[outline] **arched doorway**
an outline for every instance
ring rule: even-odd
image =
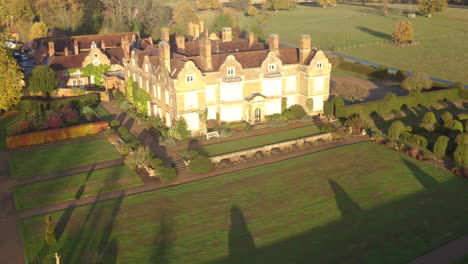
[[[256,108],[255,111],[255,123],[260,123],[261,121],[261,110],[260,108]]]

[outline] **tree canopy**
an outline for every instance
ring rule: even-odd
[[[48,35],[48,26],[42,21],[38,21],[40,22],[35,22],[32,26],[29,37],[30,37],[30,39],[45,37]]]
[[[30,92],[35,93],[41,93],[44,95],[48,95],[57,89],[59,82],[57,78],[56,74],[50,67],[43,65],[35,67],[27,79],[27,84],[26,89]]]
[[[403,43],[412,42],[413,40],[414,35],[413,26],[411,22],[407,21],[400,21],[397,25],[392,35],[396,43],[400,44]]]
[[[24,83],[23,78],[24,76],[16,62],[8,53],[4,43],[3,37],[0,36],[0,110],[8,110],[19,102],[21,98],[21,94]]]

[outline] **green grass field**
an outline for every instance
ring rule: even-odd
[[[249,137],[220,143],[203,146],[203,151],[209,156],[215,156],[238,151],[281,142],[305,137],[321,133],[320,130],[316,125],[311,125],[309,126],[301,127],[273,133],[262,135]],[[183,151],[178,151],[183,157],[186,152],[184,149]]]
[[[64,263],[113,263],[205,263],[209,264],[296,263],[398,264],[407,262],[446,242],[462,235],[468,230],[468,214],[465,207],[468,200],[468,181],[453,176],[446,170],[416,160],[381,146],[367,142],[338,148],[178,186],[51,213],[57,223],[58,248]],[[41,257],[44,253],[44,215],[21,220],[21,227],[27,262],[41,263]]]
[[[105,139],[99,139],[78,143],[65,145],[51,148],[32,151],[27,151],[9,154],[10,174],[12,178],[20,178],[32,176],[44,173],[57,171],[71,168],[120,158],[121,156],[111,143]]]
[[[466,25],[468,24],[468,9],[460,8],[448,8],[444,13],[437,13],[431,18],[419,16],[413,19],[402,16],[391,15],[385,16],[369,14],[378,12],[375,6],[370,5],[364,6],[360,5],[342,5],[326,8],[307,6],[298,6],[294,11],[281,11],[269,13],[269,18],[264,30],[266,35],[273,33],[279,34],[281,40],[298,44],[300,34],[310,34],[314,46],[378,63],[393,67],[415,72],[425,72],[431,76],[458,82],[468,83],[468,77],[466,73],[467,63],[463,58],[468,42],[468,33]],[[415,40],[421,44],[408,48],[400,48],[385,44],[376,45],[379,42],[391,40],[392,33],[399,20],[409,20],[414,24]],[[244,30],[248,30],[252,19],[239,14],[239,25]],[[207,26],[211,28],[215,15],[212,11],[201,15],[203,20],[207,21]],[[400,6],[405,9],[409,8],[408,4]],[[359,45],[365,45],[365,47],[356,47]],[[264,17],[260,14],[259,19]]]
[[[17,210],[23,210],[68,200],[76,199],[94,194],[103,193],[111,191],[130,187],[143,184],[143,183],[136,173],[126,165],[122,165],[104,169],[83,173],[62,177],[50,180],[33,183],[16,187],[14,193],[14,197]]]

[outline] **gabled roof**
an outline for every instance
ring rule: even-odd
[[[78,54],[80,55],[59,56],[53,56],[49,59],[48,64],[54,71],[59,71],[71,69],[81,68],[83,62],[85,58],[89,54]]]

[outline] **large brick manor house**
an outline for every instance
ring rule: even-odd
[[[115,72],[106,74],[106,88],[123,88],[125,80],[131,78],[143,89],[149,92],[151,97],[149,114],[159,116],[169,127],[175,119],[182,117],[187,121],[190,130],[196,131],[204,129],[199,116],[206,114],[207,119],[217,119],[221,121],[232,122],[244,120],[250,123],[262,122],[266,115],[281,113],[283,98],[286,98],[287,106],[298,104],[306,108],[306,100],[313,99],[312,113],[323,113],[323,101],[328,100],[331,65],[322,51],[312,48],[310,35],[301,35],[299,48],[280,48],[278,35],[270,34],[267,46],[257,41],[251,32],[246,39],[233,37],[231,28],[223,28],[222,32],[209,34],[203,23],[188,24],[188,35],[170,36],[167,28],[162,29],[160,42],[155,46],[151,38],[141,39],[135,33],[116,34],[115,38],[104,36],[114,46],[111,53],[104,40],[90,42],[80,62],[74,64],[83,66],[85,58],[95,64],[108,63]],[[53,66],[58,72],[67,68],[67,58],[61,58],[60,66]],[[51,64],[58,59],[50,58]],[[80,45],[75,39],[74,46]],[[49,51],[42,53],[53,54]]]

